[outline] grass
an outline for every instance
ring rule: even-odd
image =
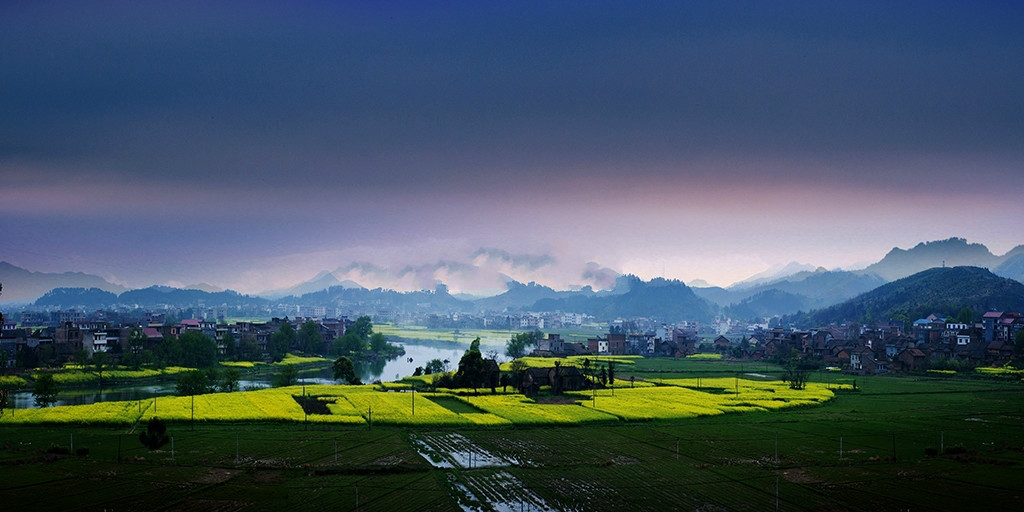
[[[552,426],[471,428],[434,426],[413,428],[333,424],[172,424],[167,432],[175,438],[175,448],[151,452],[139,445],[132,427],[0,426],[0,471],[6,506],[12,509],[128,509],[279,510],[299,503],[311,509],[355,509],[357,486],[360,507],[369,510],[459,510],[464,489],[472,488],[476,495],[516,503],[528,493],[555,509],[618,510],[774,510],[777,490],[780,511],[965,510],[1018,510],[1024,490],[1024,438],[1021,423],[1024,400],[1019,384],[996,381],[887,377],[858,380],[859,393],[845,393],[819,407],[705,416],[669,422],[594,424],[569,428]],[[454,449],[489,453],[516,463],[502,468],[434,468],[418,455],[409,435],[443,436],[457,431]],[[468,411],[464,397],[422,397],[454,414]],[[71,441],[88,456],[50,454],[51,448],[70,448]],[[494,495],[502,478],[518,484]],[[307,386],[307,393],[330,393],[332,387]],[[947,453],[927,454],[943,445]]]
[[[375,510],[462,510],[469,491],[483,501],[508,504],[497,508],[518,509],[520,501],[539,500],[552,510],[772,510],[800,511],[951,510],[1019,510],[1024,492],[1024,391],[1018,381],[920,376],[856,378],[858,392],[844,391],[819,406],[642,421],[577,421],[569,427],[549,420],[509,425],[499,413],[517,408],[515,395],[460,396],[426,393],[416,395],[416,414],[462,417],[466,422],[369,426],[350,399],[329,406],[352,417],[353,423],[289,422],[171,423],[167,429],[175,444],[150,453],[136,439],[140,425],[0,424],[0,488],[9,509],[279,510],[299,504],[310,509],[356,509]],[[665,385],[647,389],[675,396],[661,398],[687,404],[699,377],[701,386],[725,391],[714,396],[744,400],[787,398],[788,387],[772,381],[708,375],[691,361],[658,368]],[[491,454],[513,463],[500,468],[434,468],[418,454],[413,438],[447,438],[452,452]],[[393,399],[399,408],[411,407],[411,393],[384,393],[367,386],[356,391],[381,407]],[[853,376],[812,374],[813,393],[836,386],[853,387]],[[559,414],[598,413],[611,392],[600,391],[596,411],[583,400],[580,405],[547,405]],[[308,395],[343,396],[341,386],[305,386]],[[615,400],[623,399],[642,390],[616,389]],[[302,392],[299,387],[280,390],[285,397]],[[72,443],[88,455],[68,455]],[[728,392],[739,383],[740,396]]]

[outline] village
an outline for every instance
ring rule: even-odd
[[[514,329],[539,333],[531,355],[543,357],[634,355],[638,356],[680,358],[699,353],[717,353],[732,360],[781,362],[796,359],[858,375],[916,372],[921,370],[1003,365],[1014,356],[1014,336],[1024,329],[1024,317],[1020,313],[991,311],[983,314],[979,323],[931,315],[913,322],[908,331],[901,322],[849,323],[802,330],[781,327],[751,326],[746,331],[714,335],[717,331],[694,322],[655,325],[646,319],[609,322],[606,333],[582,339],[578,334],[570,337],[555,332],[539,335],[546,327],[541,314],[524,315],[506,320]],[[296,330],[308,322],[316,325],[319,347],[291,347],[322,355],[330,353],[333,341],[342,337],[353,322],[349,317],[325,318],[303,316],[276,318],[264,322],[238,321],[229,324],[210,319],[187,318],[175,320],[165,313],[146,313],[143,318],[130,320],[100,311],[88,315],[75,311],[51,312],[38,327],[26,327],[24,322],[6,321],[0,334],[0,358],[7,369],[59,365],[66,362],[92,358],[95,353],[108,353],[114,362],[124,354],[155,353],[166,338],[176,339],[188,331],[198,331],[216,342],[219,357],[245,353],[249,359],[267,359],[271,337],[286,323]],[[556,317],[582,320],[582,315],[560,314]]]

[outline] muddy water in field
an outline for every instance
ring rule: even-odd
[[[517,477],[502,469],[517,464],[489,452],[458,433],[423,433],[410,436],[415,450],[434,467],[447,469],[474,470],[449,473],[449,480],[456,499],[463,511],[486,511],[511,512],[528,510],[535,511],[549,511],[558,510],[524,485]]]
[[[477,472],[463,475],[463,490],[468,493],[467,503],[459,503],[463,510],[493,510],[499,512],[536,511],[546,512],[559,510],[549,504],[542,498],[524,485],[522,481],[506,471],[501,470],[496,472]],[[474,501],[485,505],[485,507],[476,508],[470,504]]]
[[[449,469],[453,468],[468,469],[509,466],[510,462],[498,456],[491,454],[463,436],[456,433],[423,433],[412,437],[413,446],[418,452],[423,457],[435,467]]]

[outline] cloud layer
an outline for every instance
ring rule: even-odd
[[[85,270],[140,287],[159,282],[209,282],[250,292],[291,285],[323,270],[368,263],[340,273],[418,289],[443,279],[467,290],[499,290],[505,276],[565,286],[607,283],[612,271],[728,283],[793,259],[833,267],[878,258],[892,247],[963,235],[1002,252],[1024,240],[1024,211],[1016,185],[1024,162],[1024,6],[1009,2],[916,4],[791,2],[785,5],[711,2],[466,3],[180,2],[111,2],[4,2],[0,7],[0,115],[1,233],[0,258],[41,271]]]

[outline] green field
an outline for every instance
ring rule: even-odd
[[[464,418],[459,424],[429,423],[402,426],[412,411],[384,414],[385,402],[373,402],[376,420],[370,425],[358,408],[369,404],[358,400],[393,400],[395,410],[411,406],[412,394],[368,390],[345,406],[352,423],[311,421],[213,423],[177,421],[168,426],[175,445],[150,453],[136,439],[141,423],[118,426],[0,425],[0,482],[5,508],[75,510],[269,510],[292,506],[315,510],[354,510],[358,499],[360,510],[622,510],[775,510],[851,510],[1019,510],[1024,508],[1024,388],[1012,381],[911,377],[858,378],[858,392],[844,391],[823,405],[684,418],[632,421],[600,420],[602,402],[614,400],[606,389],[596,396],[597,411],[583,393],[579,405],[546,405],[555,415],[576,417],[576,422],[519,423],[499,421],[518,410],[513,395],[465,396],[423,393],[416,397],[416,415]],[[699,377],[703,387],[728,396],[730,382],[751,388],[749,394],[769,381],[728,377],[730,366],[694,366],[695,362],[657,363],[645,359],[634,366],[662,376],[661,393],[691,393]],[[630,412],[628,393],[640,391],[619,388],[614,398]],[[851,384],[852,378],[828,375],[828,385]],[[306,392],[322,395],[335,386],[309,387]],[[64,454],[72,445],[84,455]],[[631,410],[643,410],[637,400]],[[813,380],[824,384],[825,374]]]
[[[518,334],[521,330],[467,329],[435,329],[419,326],[405,325],[399,326],[387,323],[374,324],[374,331],[381,333],[394,342],[400,342],[414,340],[443,342],[467,346],[478,336],[481,340],[481,345],[484,350],[495,349],[503,354],[505,345],[513,335]],[[575,342],[585,342],[587,338],[596,336],[601,332],[595,329],[589,330],[583,328],[552,331],[559,334],[565,339]]]

